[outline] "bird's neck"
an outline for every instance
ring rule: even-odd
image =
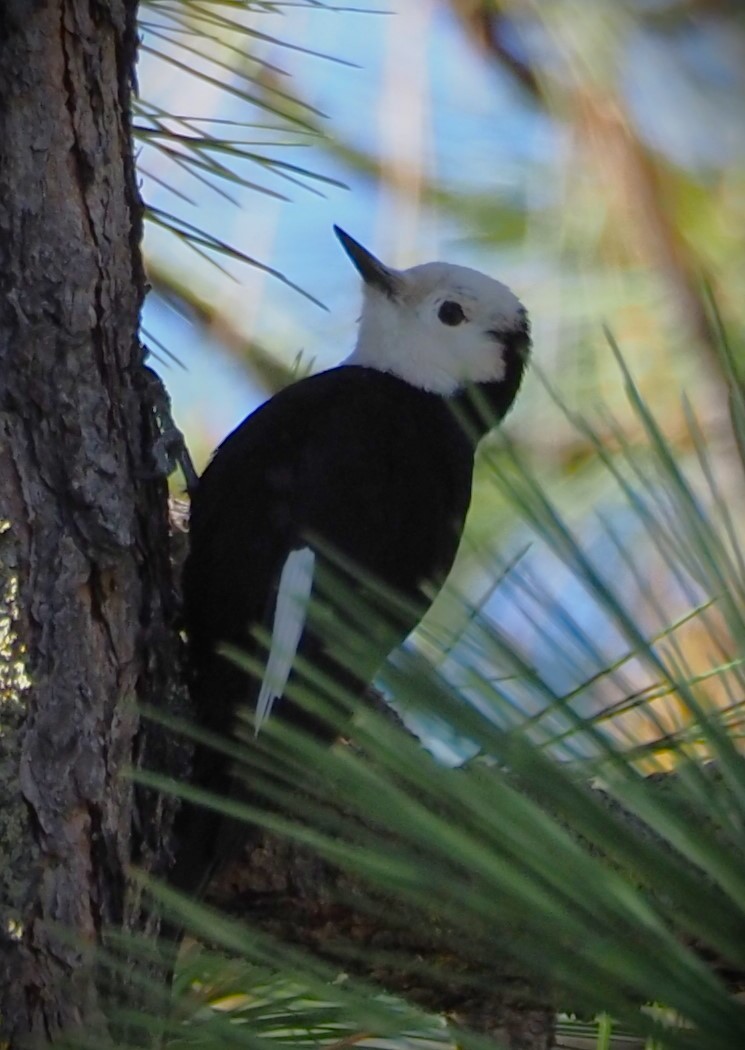
[[[521,384],[525,368],[525,356],[519,350],[508,345],[504,350],[505,374],[500,380],[475,384],[470,387],[460,390],[449,399],[455,412],[477,441],[487,433],[502,420],[512,406]]]

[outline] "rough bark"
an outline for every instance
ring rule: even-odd
[[[509,1050],[549,1050],[554,1046],[555,1008],[549,995],[510,954],[516,933],[508,929],[483,931],[482,944],[476,930],[464,945],[462,934],[445,928],[435,914],[428,923],[417,910],[371,893],[369,886],[286,839],[258,831],[243,853],[210,888],[209,901],[256,928],[362,977],[435,1013],[447,1016],[456,1025],[490,1036]]]
[[[9,1046],[44,1045],[78,1025],[106,1036],[93,956],[108,924],[138,930],[146,921],[137,899],[125,899],[126,869],[133,857],[151,868],[160,863],[158,806],[145,796],[135,798],[125,770],[141,746],[136,702],[162,702],[173,668],[165,483],[147,479],[156,420],[148,403],[137,325],[145,282],[140,258],[141,206],[136,187],[128,111],[136,48],[134,0],[3,0],[0,10],[0,600],[0,1023]]]
[[[496,1038],[499,1045],[512,1050],[550,1050],[554,1047],[556,1006],[573,1002],[570,992],[540,974],[541,947],[531,932],[508,920],[494,928],[449,928],[436,907],[429,916],[400,896],[387,896],[371,888],[371,881],[339,868],[293,840],[254,827],[240,855],[231,862],[210,887],[208,900],[222,911],[238,916],[251,930],[262,930],[284,943],[293,944],[343,970],[354,973],[437,1014],[443,1014],[459,1026]],[[641,842],[653,840],[659,849],[683,864],[689,875],[707,881],[693,861],[685,862],[674,846],[604,789],[595,785],[593,792],[612,820],[622,820]],[[685,775],[675,771],[648,776],[648,791],[675,808],[683,820],[701,823],[702,812],[685,787]],[[743,995],[745,973],[683,929],[677,931],[682,945],[698,954],[734,994]],[[366,824],[337,800],[340,835],[354,834],[355,823]],[[313,800],[299,792],[297,801],[286,813],[294,823]],[[645,886],[651,903],[667,899],[668,887],[664,882]],[[726,794],[722,775],[714,762],[699,770]],[[535,783],[530,792],[552,814],[552,802]],[[634,883],[642,877],[606,858],[606,863]],[[579,834],[582,846],[601,858],[605,855]],[[716,830],[719,810],[715,808],[704,817]],[[370,694],[380,713],[395,718]],[[641,936],[636,947],[641,953],[649,947]],[[566,815],[556,811],[553,818],[564,823]],[[587,1009],[587,1004],[574,1002],[575,1009]],[[447,775],[457,777],[462,774],[454,769]],[[394,856],[396,837],[390,833]]]
[[[208,888],[207,903],[286,944],[292,944],[419,1006],[449,1019],[454,1025],[491,1037],[507,1050],[550,1050],[554,1046],[556,1007],[553,990],[516,957],[520,943],[524,949],[524,933],[506,922],[502,928],[465,931],[448,928],[436,911],[429,917],[402,898],[387,896],[371,887],[368,880],[345,871],[288,838],[256,827],[246,830],[246,843],[238,856],[224,867]],[[368,689],[365,702],[407,733],[398,716],[374,689]],[[295,823],[307,800],[299,788],[297,805],[290,804],[287,815]],[[363,821],[338,805],[344,827]],[[260,807],[267,804],[259,798],[250,800]]]

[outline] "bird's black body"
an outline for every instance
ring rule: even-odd
[[[184,573],[184,597],[196,696],[206,722],[222,730],[231,722],[225,708],[254,699],[259,685],[215,650],[223,641],[254,653],[258,649],[250,631],[260,625],[270,631],[279,578],[289,552],[312,544],[315,538],[406,596],[420,599],[424,582],[441,582],[452,564],[470,497],[473,447],[446,400],[415,388],[393,376],[362,367],[343,366],[289,386],[241,424],[223,443],[200,481],[192,503],[190,553]],[[288,716],[289,700],[279,701],[276,715]],[[313,645],[309,632],[301,645],[301,653]]]

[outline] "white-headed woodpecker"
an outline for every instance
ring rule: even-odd
[[[190,549],[182,582],[196,715],[212,731],[229,733],[237,706],[253,709],[257,733],[267,718],[288,718],[316,732],[329,732],[284,694],[298,654],[333,675],[335,658],[305,617],[328,551],[337,553],[424,611],[428,599],[449,573],[458,547],[470,499],[475,443],[510,408],[521,384],[530,345],[528,315],[516,296],[504,285],[472,269],[436,261],[401,271],[385,266],[346,233],[335,227],[339,240],[363,279],[363,302],[356,347],[344,364],[290,385],[249,416],[220,446],[192,494]],[[271,636],[263,680],[253,679],[218,650],[225,644],[264,657],[267,651],[255,639],[257,627]],[[227,783],[222,758],[200,755],[194,775],[206,786],[218,790]],[[337,668],[345,686],[363,691],[369,672],[355,676],[348,668]],[[416,626],[417,614],[409,623],[399,623],[394,644]]]

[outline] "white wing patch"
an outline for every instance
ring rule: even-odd
[[[281,573],[273,622],[271,646],[257,702],[255,721],[255,734],[258,735],[262,725],[269,718],[274,702],[282,695],[287,684],[303,630],[311,594],[314,574],[315,554],[308,546],[289,553]]]

